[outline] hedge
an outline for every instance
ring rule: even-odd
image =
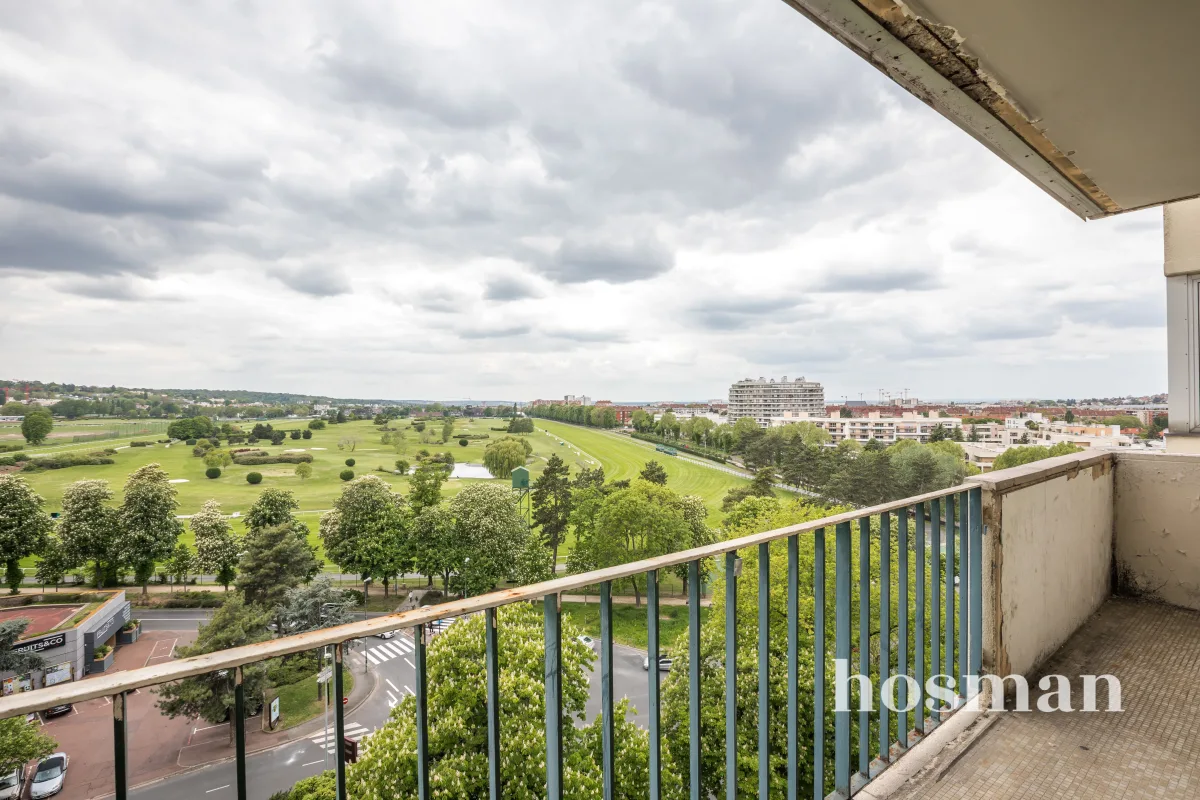
[[[24,444],[14,443],[2,443],[0,446],[0,453],[4,453],[17,452],[23,449]]]
[[[58,455],[40,458],[26,462],[22,470],[28,472],[66,468],[80,466],[94,466],[112,464],[116,462],[110,457],[86,456],[65,453]]]
[[[24,461],[28,460],[28,456],[24,453],[19,451],[18,452],[14,452],[7,456],[0,457],[0,466],[12,466]]]
[[[313,462],[313,456],[306,453],[282,453],[273,455],[251,456],[233,456],[233,463],[240,465],[259,465],[279,463],[289,464],[308,463]]]
[[[153,442],[143,441],[131,441],[129,447],[148,447],[153,445]]]
[[[249,472],[246,477],[247,482],[253,485],[261,483],[263,477],[261,473],[255,472]]]

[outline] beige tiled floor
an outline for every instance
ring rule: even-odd
[[[1043,668],[1040,673],[1069,675],[1078,708],[1082,693],[1079,675],[1112,673],[1121,680],[1123,713],[1004,713],[949,768],[929,775],[897,794],[905,800],[998,799],[1106,800],[1120,798],[1200,798],[1200,614],[1172,607],[1117,599],[1109,601]],[[1102,681],[1096,704],[1103,710],[1109,701]],[[1031,706],[1038,692],[1032,683]]]

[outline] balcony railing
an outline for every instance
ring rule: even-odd
[[[937,725],[962,699],[927,705],[924,687],[931,674],[952,675],[960,687],[982,670],[982,527],[980,486],[971,484],[642,561],[447,603],[1,698],[0,719],[97,698],[112,698],[114,730],[115,796],[123,800],[129,793],[127,696],[135,690],[221,670],[233,670],[237,796],[246,799],[246,740],[242,668],[262,660],[333,646],[334,727],[338,743],[344,739],[343,656],[349,642],[386,631],[414,628],[417,787],[420,800],[430,797],[426,653],[430,623],[471,613],[484,613],[490,798],[501,797],[497,607],[542,598],[545,637],[546,795],[553,800],[563,794],[562,708],[562,593],[599,585],[603,797],[613,796],[615,771],[612,594],[613,582],[645,574],[649,665],[657,665],[660,652],[658,573],[685,564],[688,571],[688,783],[692,800],[701,799],[701,704],[721,702],[716,697],[701,697],[701,562],[716,558],[726,581],[724,665],[737,665],[737,585],[741,565],[737,552],[758,547],[757,777],[760,796],[765,797],[770,783],[769,682],[774,665],[769,653],[771,543],[786,544],[787,798],[853,795]],[[801,596],[810,591],[813,599],[813,741],[800,741]],[[662,795],[661,675],[653,666],[648,670],[649,796],[655,800]],[[835,706],[833,664],[873,678],[874,712]],[[725,671],[725,778],[737,772],[737,667]],[[908,676],[918,688],[912,698],[905,680],[896,681],[895,707],[914,709],[892,716],[881,696],[893,676]],[[813,585],[800,586],[801,539],[812,539]],[[346,798],[346,764],[341,746],[335,748],[338,798]],[[806,756],[812,768],[812,786],[800,786],[801,763]],[[737,780],[725,780],[726,798],[736,800]],[[857,604],[852,589],[857,574]]]

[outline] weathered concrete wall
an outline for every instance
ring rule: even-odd
[[[1190,609],[1200,609],[1200,455],[1131,453],[1118,455],[1115,471],[1115,591],[1149,597]]]
[[[1110,594],[1113,532],[1113,457],[1107,453],[1080,453],[982,475],[985,534],[984,565],[985,669],[1000,674],[1029,674],[1091,616]]]

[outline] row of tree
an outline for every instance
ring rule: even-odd
[[[533,417],[542,418],[576,424],[607,429],[616,428],[619,424],[617,413],[611,406],[594,406],[559,404],[554,404],[540,404],[529,407],[526,412]]]

